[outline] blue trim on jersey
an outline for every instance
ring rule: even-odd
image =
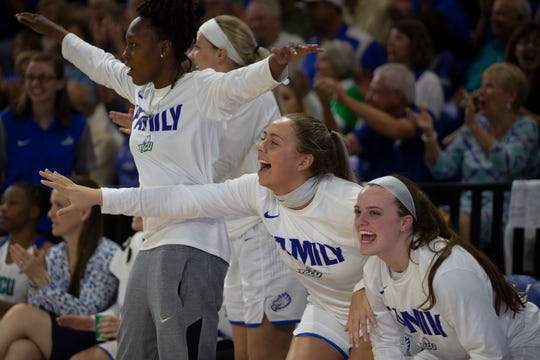
[[[111,360],[115,360],[115,359],[109,351],[104,348],[99,345],[96,345],[96,347],[105,353],[107,357]]]
[[[294,324],[298,324],[300,321],[300,319],[296,319],[292,320],[274,321],[270,321],[270,323],[276,326],[284,326]],[[244,326],[248,328],[255,328],[261,325],[261,323],[245,323]]]
[[[242,321],[233,321],[229,320],[229,323],[232,325],[240,325],[244,326],[246,324]]]
[[[348,354],[344,352],[341,348],[331,341],[321,335],[309,332],[304,332],[306,333],[302,333],[295,335],[298,337],[302,336],[318,338],[324,341],[336,349],[345,359],[349,358]]]

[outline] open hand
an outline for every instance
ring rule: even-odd
[[[65,197],[66,197],[71,204],[58,210],[57,215],[61,216],[62,215],[77,210],[85,210],[92,206],[102,204],[102,198],[101,189],[96,189],[83,186],[76,184],[68,178],[56,172],[52,172],[46,169],[38,173],[47,180],[41,180],[42,184],[51,188],[57,191]]]
[[[50,37],[54,39],[58,42],[62,42],[64,36],[68,34],[67,30],[61,26],[48,19],[44,15],[38,14],[25,12],[23,13],[19,13],[15,15],[16,19],[21,23],[29,27],[36,32],[43,35]]]

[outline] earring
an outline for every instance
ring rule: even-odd
[[[164,56],[162,52],[160,55],[160,58],[164,58]]]

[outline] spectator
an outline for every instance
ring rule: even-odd
[[[444,102],[444,92],[440,81],[438,77],[433,71],[429,70],[430,65],[433,59],[433,49],[431,37],[427,29],[423,23],[415,19],[406,19],[395,23],[391,28],[387,42],[387,55],[389,63],[400,63],[405,65],[411,69],[415,76],[415,94],[416,104],[424,107],[430,110],[438,120],[441,113]]]
[[[39,185],[26,182],[16,182],[8,187],[1,197],[0,210],[0,229],[8,233],[0,239],[0,277],[2,285],[0,289],[0,319],[14,304],[26,302],[29,285],[28,278],[21,272],[8,251],[9,247],[15,244],[19,244],[24,249],[31,253],[33,248],[46,250],[53,244],[37,232],[37,222],[50,209],[49,192]]]
[[[507,61],[519,67],[524,73],[529,81],[530,89],[527,97],[523,104],[523,109],[527,114],[535,119],[540,129],[540,101],[537,100],[540,99],[540,24],[531,22],[522,25],[516,31],[509,42],[506,51],[506,57]]]
[[[341,87],[335,86],[336,99],[356,113],[365,122],[360,128],[346,135],[346,140],[350,154],[358,154],[364,161],[363,180],[367,180],[392,173],[404,174],[421,182],[434,180],[423,160],[423,145],[421,139],[421,131],[410,118],[409,108],[415,110],[415,92],[414,75],[405,65],[388,63],[376,69],[364,102],[359,102],[346,95]]]
[[[344,105],[337,102],[331,92],[327,91],[328,86],[326,85],[328,81],[337,81],[344,90],[346,94],[355,100],[362,102],[364,99],[361,91],[354,80],[357,79],[360,68],[354,57],[354,50],[350,44],[344,41],[338,40],[332,40],[323,45],[325,52],[318,56],[315,64],[316,70],[314,88],[319,102],[322,107],[322,114],[316,117],[323,119],[324,123],[331,129],[346,134],[358,127],[361,123],[355,113]]]
[[[59,358],[66,359],[81,350],[96,344],[95,334],[68,329],[58,326],[56,319],[60,314],[87,314],[102,311],[112,304],[117,291],[118,281],[108,269],[112,258],[119,247],[112,241],[102,237],[101,228],[101,212],[99,206],[87,207],[67,216],[58,216],[57,211],[70,203],[67,199],[56,191],[52,191],[49,215],[53,222],[53,234],[63,238],[63,242],[51,248],[47,254],[42,250],[34,250],[33,255],[17,244],[10,247],[10,253],[19,268],[28,278],[31,287],[28,296],[28,304],[17,304],[8,311],[0,322],[0,358],[5,359],[54,359]],[[86,178],[74,178],[75,183],[96,188],[97,184]]]
[[[415,358],[457,359],[518,359],[529,360],[538,359],[540,355],[540,313],[536,305],[526,302],[506,279],[494,263],[477,249],[458,237],[428,198],[419,188],[405,178],[394,176],[387,176],[370,181],[360,192],[355,207],[355,226],[361,246],[361,253],[369,257],[364,269],[366,291],[370,304],[377,315],[378,326],[370,335],[375,359],[401,359],[418,354]]]
[[[485,43],[476,56],[466,72],[463,87],[470,92],[479,88],[481,84],[481,75],[485,69],[494,63],[505,61],[505,49],[507,44],[513,33],[522,23],[530,21],[531,17],[531,9],[528,0],[495,0],[492,5],[490,22],[493,35],[493,39]]]
[[[301,95],[296,85],[294,80],[290,80],[289,84],[283,84],[279,85],[276,89],[276,97],[282,113],[285,114],[300,112],[305,112],[303,104]]]
[[[95,166],[95,161],[90,132],[83,116],[73,114],[65,83],[63,61],[55,56],[46,54],[39,54],[32,57],[26,69],[24,86],[25,90],[21,97],[6,110],[0,114],[0,130],[5,141],[0,153],[2,157],[0,163],[4,164],[2,171],[5,178],[2,189],[16,181],[23,180],[39,183],[37,169],[47,167],[70,174],[88,175]]]
[[[300,44],[306,41],[298,35],[289,33],[281,29],[281,9],[277,0],[251,0],[246,9],[246,19],[247,23],[255,35],[258,44],[268,49],[275,47],[280,47]],[[294,77],[297,71],[302,70],[302,61],[289,63],[289,76]]]
[[[520,109],[527,96],[529,87],[527,79],[523,73],[517,66],[507,63],[498,63],[490,66],[482,75],[482,84],[478,92],[478,109],[476,109],[472,96],[466,92],[465,124],[448,147],[442,151],[437,141],[437,134],[433,127],[433,120],[424,112],[412,117],[424,132],[425,158],[431,172],[437,179],[446,179],[451,177],[460,176],[460,181],[466,183],[510,182],[515,179],[534,178],[538,173],[538,130],[535,120],[520,113]],[[491,228],[492,193],[486,192],[482,194],[481,219],[481,229],[480,248],[486,250],[492,245],[489,243]],[[459,231],[462,238],[466,241],[470,241],[471,192],[464,192],[461,197]],[[506,193],[504,210],[507,214],[509,197]],[[477,118],[476,111],[481,115]]]
[[[384,50],[370,35],[359,29],[356,29],[347,25],[343,18],[343,0],[304,0],[306,17],[311,24],[316,33],[315,37],[309,40],[310,43],[324,44],[327,41],[336,39],[345,41],[349,43],[353,46],[356,55],[355,57],[359,64],[361,69],[361,79],[357,79],[360,85],[369,81],[373,70],[378,66],[386,62]],[[316,70],[315,65],[317,54],[309,54],[304,60],[303,67],[312,86]]]
[[[116,301],[112,306],[103,312],[89,316],[90,315],[62,315],[57,318],[57,321],[60,326],[82,331],[97,331],[106,340],[90,348],[84,350],[76,354],[72,359],[85,360],[106,360],[115,359],[117,354],[117,343],[116,339],[120,322],[120,313],[125,300],[125,291],[127,284],[129,274],[133,263],[137,255],[144,240],[144,234],[142,231],[142,217],[132,217],[132,229],[137,232],[127,239],[119,250],[114,255],[110,263],[109,269],[114,276],[119,280],[118,291]],[[97,320],[99,316],[99,324]]]

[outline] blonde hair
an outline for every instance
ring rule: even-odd
[[[530,85],[526,76],[518,66],[508,62],[503,62],[501,63],[496,63],[490,66],[483,72],[482,77],[487,76],[494,77],[497,83],[505,92],[516,94],[514,101],[510,105],[514,111],[520,110],[519,109],[526,99],[529,93]]]
[[[231,43],[234,48],[238,53],[246,65],[254,63],[270,55],[270,51],[263,47],[258,46],[254,35],[249,26],[237,17],[229,15],[219,15],[214,18]]]

